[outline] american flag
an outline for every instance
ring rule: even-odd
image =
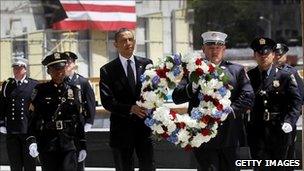
[[[114,0],[97,0],[93,1],[85,0],[60,0],[61,3],[68,17],[61,21],[52,24],[53,29],[62,30],[83,30],[90,29],[108,31],[112,31],[124,27],[124,28],[135,29],[136,23],[135,0],[124,0],[120,1]]]

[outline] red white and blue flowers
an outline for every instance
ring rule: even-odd
[[[141,100],[137,102],[138,105],[147,108],[149,115],[145,121],[145,124],[150,127],[155,135],[182,147],[188,149],[201,146],[201,144],[207,142],[212,138],[216,136],[218,125],[225,120],[228,114],[231,113],[230,88],[228,83],[229,79],[223,69],[205,60],[199,55],[189,55],[182,57],[176,54],[172,56],[168,56],[154,65],[149,65],[146,67],[146,71],[141,77],[142,84],[141,95]],[[197,108],[193,108],[190,114],[180,114],[163,105],[169,89],[174,89],[177,83],[184,75],[188,76],[192,84],[197,84],[199,88],[198,96],[200,103]]]

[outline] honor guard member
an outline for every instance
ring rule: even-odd
[[[205,143],[198,148],[194,150],[194,154],[199,166],[199,170],[203,171],[206,170],[218,171],[227,170],[231,171],[238,170],[235,165],[235,160],[239,158],[238,154],[239,140],[240,134],[242,127],[242,118],[246,111],[252,107],[254,96],[252,88],[243,66],[232,63],[224,60],[224,52],[226,48],[225,41],[227,34],[221,32],[209,31],[202,34],[203,42],[202,49],[208,61],[220,66],[229,77],[229,83],[233,88],[230,99],[232,112],[228,116],[226,120],[219,127],[217,136],[206,143]],[[194,83],[190,83],[188,76],[184,76],[178,86],[174,90],[172,96],[174,103],[179,104],[189,102],[188,113],[190,113],[193,107],[197,107],[200,102],[198,98],[198,92],[200,87]]]
[[[94,122],[95,113],[96,109],[95,95],[91,85],[88,79],[85,78],[79,74],[75,72],[76,68],[76,66],[75,62],[78,58],[76,54],[72,52],[67,51],[63,54],[67,56],[67,57],[66,80],[69,85],[73,85],[79,88],[81,92],[83,105],[82,118],[85,132],[88,132],[92,126]],[[84,170],[84,161],[79,163],[78,164],[78,169],[76,170],[80,171]]]
[[[6,144],[10,167],[11,171],[22,171],[23,169],[26,171],[32,171],[36,170],[35,160],[28,154],[28,149],[26,145],[26,140],[28,132],[28,126],[30,118],[29,107],[31,98],[32,91],[39,82],[30,78],[26,76],[27,71],[28,61],[24,58],[18,57],[13,59],[12,64],[14,78],[10,78],[3,83],[0,98],[0,132],[6,134]]]
[[[292,131],[296,129],[296,123],[300,114],[301,100],[300,96],[298,92],[298,87],[294,75],[279,68],[276,68],[273,62],[275,54],[274,52],[276,44],[274,41],[268,38],[261,37],[253,40],[251,46],[254,52],[254,57],[257,62],[258,66],[248,72],[255,94],[255,103],[250,115],[250,121],[248,124],[248,140],[251,150],[253,159],[257,159],[264,160],[268,159],[277,160],[282,160],[287,159],[287,153],[289,145],[292,143]],[[287,169],[278,167],[274,168],[268,167],[256,168],[258,170],[284,170]]]
[[[37,85],[32,94],[32,100],[30,108],[33,112],[33,118],[30,127],[30,134],[32,135],[27,138],[29,145],[29,152],[32,157],[37,157],[40,152],[39,158],[41,162],[43,171],[75,171],[77,168],[77,159],[78,157],[78,162],[83,161],[85,157],[80,155],[77,157],[75,140],[80,141],[80,149],[84,151],[86,150],[86,144],[83,124],[81,123],[80,116],[82,111],[81,100],[81,95],[80,91],[77,87],[69,85],[64,82],[66,65],[67,60],[66,55],[56,52],[48,56],[42,61],[42,65],[47,66],[47,72],[51,77],[51,81]],[[87,152],[79,152],[83,154]]]

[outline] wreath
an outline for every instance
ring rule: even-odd
[[[217,131],[219,124],[225,120],[227,116],[232,110],[230,106],[231,87],[228,85],[229,77],[225,74],[224,69],[213,64],[205,60],[199,55],[190,54],[182,57],[178,54],[177,54],[160,59],[156,65],[148,64],[146,70],[141,77],[142,87],[140,100],[136,102],[140,106],[147,108],[148,117],[145,120],[145,124],[151,128],[153,134],[157,137],[168,141],[183,148],[188,149],[201,146],[201,144],[209,141],[217,135]],[[198,107],[192,109],[191,113],[187,114],[180,114],[164,105],[164,102],[167,98],[168,90],[175,88],[178,82],[183,76],[187,76],[191,82],[197,84],[200,88],[198,94],[198,98],[200,102]]]

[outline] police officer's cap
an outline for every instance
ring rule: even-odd
[[[203,44],[212,45],[212,44],[223,45],[225,44],[225,39],[227,38],[227,34],[221,32],[213,31],[209,31],[205,32],[201,35],[203,39]]]
[[[275,49],[275,53],[281,56],[282,55],[283,55],[287,53],[289,49],[286,44],[281,43],[277,43]]]
[[[53,67],[60,68],[65,66],[67,61],[66,55],[62,54],[64,53],[54,52],[53,54],[46,56],[42,62],[43,65],[49,67]]]
[[[74,61],[79,58],[77,56],[75,53],[69,51],[65,51],[64,53],[67,57],[67,60],[72,60]]]
[[[266,54],[270,52],[275,50],[276,43],[272,40],[273,39],[262,37],[258,37],[260,38],[255,38],[252,42],[250,47],[255,51],[253,52],[258,52],[260,54]]]
[[[26,68],[28,64],[28,60],[22,57],[15,57],[13,58],[12,59],[12,67],[19,66],[24,66]]]

